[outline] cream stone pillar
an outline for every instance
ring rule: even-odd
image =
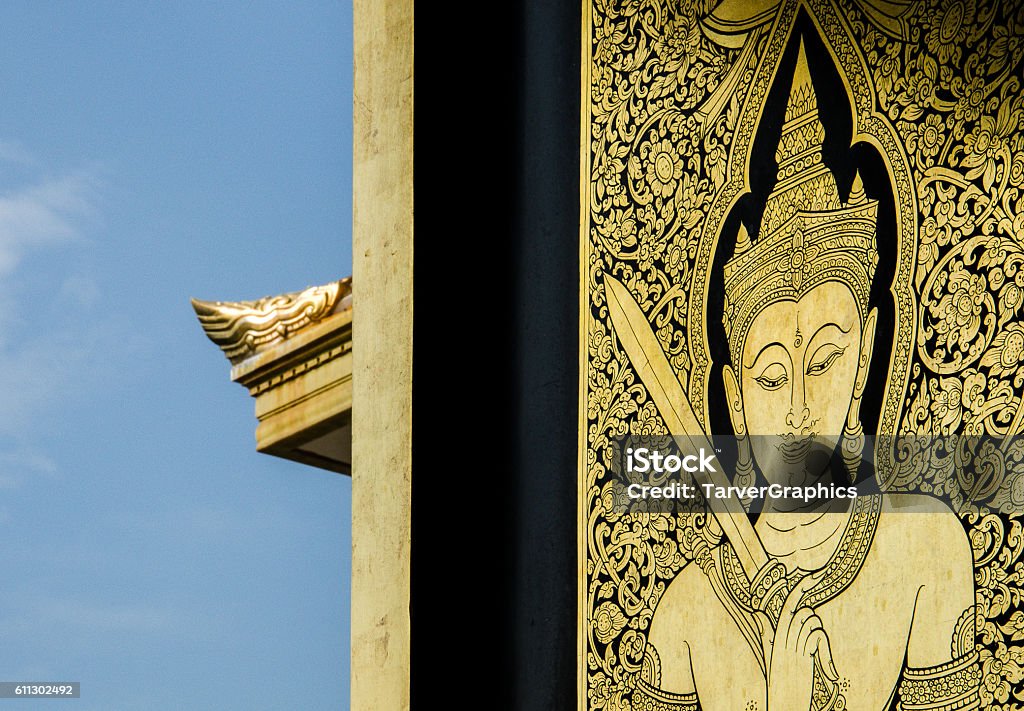
[[[354,0],[353,249],[353,310],[359,314],[353,333],[352,471],[353,475],[351,708],[360,711],[389,711],[409,708],[410,630],[409,615],[413,244],[413,0]]]

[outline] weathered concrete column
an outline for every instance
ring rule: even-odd
[[[352,438],[353,508],[351,708],[359,711],[408,709],[409,705],[410,641],[409,603],[413,284],[413,0],[356,0],[354,5],[353,242],[353,307],[360,315],[353,332],[353,387]]]

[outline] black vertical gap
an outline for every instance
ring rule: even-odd
[[[416,7],[415,94],[415,157],[413,425],[411,618],[412,622],[411,700],[417,709],[439,702],[458,706],[527,709],[569,708],[575,704],[577,374],[578,326],[580,2],[523,2],[502,5],[498,16],[455,13],[435,5]],[[487,698],[473,698],[470,689],[483,686]]]
[[[581,3],[575,2],[528,3],[524,15],[523,52],[524,66],[520,134],[523,148],[519,174],[517,281],[518,385],[519,411],[515,461],[518,471],[515,584],[517,618],[513,633],[515,653],[515,707],[525,709],[565,709],[574,707],[576,626],[578,409],[580,184],[580,67]]]

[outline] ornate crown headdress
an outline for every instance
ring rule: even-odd
[[[769,303],[786,299],[795,300],[823,282],[836,280],[848,285],[854,296],[862,323],[866,316],[871,285],[878,259],[875,238],[878,203],[866,197],[859,174],[855,178],[847,204],[841,203],[833,174],[821,159],[824,134],[802,40],[776,156],[778,167],[777,182],[767,200],[758,237],[753,243],[744,226],[740,227],[734,254],[724,267],[725,310],[724,323],[733,364],[738,366],[744,338],[755,316]]]

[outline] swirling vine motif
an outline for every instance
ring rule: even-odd
[[[906,280],[893,287],[913,325],[913,337],[894,347],[893,360],[903,363],[899,397],[884,420],[896,437],[896,462],[928,461],[929,467],[895,467],[887,484],[908,491],[942,491],[957,507],[972,544],[975,562],[983,709],[1019,709],[1024,701],[1024,465],[1024,333],[1024,4],[992,0],[932,0],[880,3],[869,0],[804,0],[820,19],[838,65],[850,78],[852,99],[865,119],[861,132],[890,138],[875,140],[890,159],[896,199],[905,211]],[[602,286],[603,272],[626,284],[645,312],[682,383],[689,382],[702,400],[703,354],[692,347],[692,292],[704,288],[708,265],[701,255],[704,226],[720,205],[731,205],[740,190],[729,176],[736,149],[751,143],[740,115],[760,69],[779,60],[772,19],[793,11],[795,2],[761,2],[769,21],[751,24],[734,42],[723,42],[704,26],[717,0],[595,0],[584,6],[590,39],[584,57],[587,167],[583,180],[587,208],[582,265],[585,289],[584,418],[582,423],[581,524],[584,528],[582,626],[586,709],[628,709],[643,663],[647,629],[667,585],[701,548],[705,519],[698,501],[691,517],[617,513],[610,469],[615,437],[664,434],[661,417],[612,333]],[[959,437],[943,451],[921,451],[934,433]]]

